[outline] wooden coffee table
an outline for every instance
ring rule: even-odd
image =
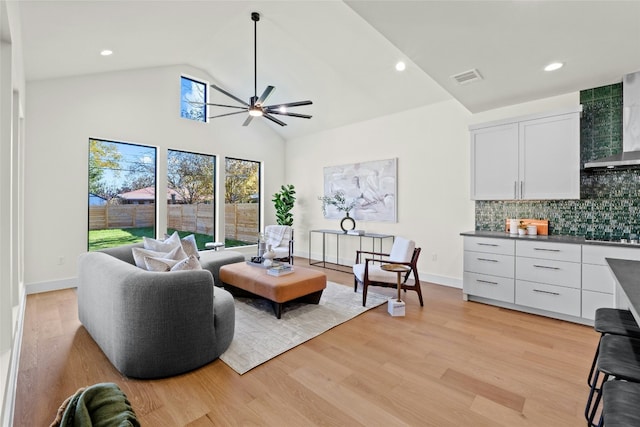
[[[220,269],[219,278],[231,293],[237,296],[248,293],[252,296],[260,296],[272,302],[276,318],[281,319],[283,305],[288,302],[295,301],[314,304],[318,304],[323,291],[326,287],[326,275],[316,270],[295,266],[292,273],[280,276],[272,276],[267,274],[267,270],[259,266],[250,265],[246,262],[223,265]]]

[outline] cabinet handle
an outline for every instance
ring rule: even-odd
[[[534,251],[540,251],[555,252],[559,252],[562,250],[556,249],[538,248],[533,248]]]
[[[536,289],[533,289],[534,292],[547,294],[552,295],[559,296],[560,294],[560,293],[548,291]]]
[[[498,262],[498,260],[492,259],[482,258],[478,258],[476,259],[480,261],[493,262]]]
[[[487,246],[496,247],[500,245],[496,244],[482,243],[477,243],[477,245],[483,246]]]
[[[520,197],[522,200],[524,192],[523,189],[524,182],[522,181],[520,181]]]
[[[514,199],[517,199],[518,198],[517,193],[517,181],[514,181]]]
[[[538,268],[548,269],[553,270],[560,270],[560,268],[558,267],[547,266],[541,265],[533,265],[533,267]]]
[[[488,281],[486,280],[476,279],[477,282],[488,284],[494,285],[498,285],[498,283],[496,282]]]

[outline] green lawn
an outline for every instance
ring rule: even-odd
[[[89,251],[102,249],[134,243],[142,241],[143,236],[154,238],[155,232],[153,227],[141,227],[137,228],[115,229],[89,230]],[[205,243],[213,241],[211,236],[197,233],[178,231],[181,238],[191,234],[195,235],[196,241],[199,249],[205,249]],[[234,247],[255,244],[255,242],[246,242],[230,239],[225,240],[225,247]],[[172,234],[175,230],[169,228],[168,233]]]

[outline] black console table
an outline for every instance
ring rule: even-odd
[[[339,255],[339,244],[340,240],[343,236],[349,238],[359,238],[359,249],[363,251],[363,238],[367,239],[371,239],[371,251],[376,252],[382,252],[383,244],[383,240],[388,239],[393,243],[394,239],[393,235],[370,233],[365,233],[361,235],[347,234],[340,230],[317,229],[309,231],[309,264],[339,271],[345,271],[337,267],[353,267],[350,265],[340,264]],[[313,234],[321,234],[322,242],[322,260],[316,261],[312,261],[311,257],[312,237]],[[327,260],[326,249],[327,251],[327,235],[336,235],[336,258],[334,263]],[[353,255],[353,259],[355,262],[355,252]],[[379,244],[376,250],[376,242]]]

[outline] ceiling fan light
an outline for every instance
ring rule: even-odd
[[[285,113],[287,112],[287,108],[284,106],[280,106],[278,110],[280,111],[278,112]]]
[[[259,108],[253,107],[249,109],[249,115],[256,117],[262,116],[263,114],[262,110]]]

